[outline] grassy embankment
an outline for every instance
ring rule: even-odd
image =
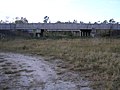
[[[120,40],[118,39],[97,39],[93,38],[95,39],[70,39],[48,40],[37,40],[33,39],[29,40],[25,40],[21,39],[22,40],[4,41],[0,41],[0,50],[3,51],[23,52],[27,53],[31,53],[40,55],[45,56],[54,56],[54,58],[59,58],[63,60],[68,63],[67,67],[68,69],[77,71],[81,72],[84,76],[94,82],[90,85],[95,89],[100,89],[102,86],[103,90],[116,90],[120,89]]]

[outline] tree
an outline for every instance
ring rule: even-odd
[[[105,20],[104,19],[103,24],[108,24],[108,22],[109,21]]]
[[[48,16],[45,16],[43,22],[46,23],[48,22],[49,18]]]
[[[22,19],[20,19],[24,22],[22,23],[28,23],[28,20],[27,19],[22,17]]]
[[[84,24],[84,22],[82,21],[80,21],[80,24]]]
[[[0,20],[0,23],[10,23],[9,17],[7,15],[5,20]]]
[[[77,20],[73,20],[73,23],[77,23]]]
[[[1,19],[0,23],[4,23],[3,19],[2,21]]]
[[[96,22],[94,22],[94,24],[99,24]]]
[[[113,28],[113,24],[115,24],[115,23],[114,19],[110,19],[109,21],[110,25],[109,35],[111,36],[112,28]]]
[[[114,24],[115,23],[114,19],[110,19],[109,22],[109,23]]]
[[[61,21],[57,21],[56,23],[63,23]]]
[[[28,20],[26,18],[22,17],[19,19],[17,16],[16,19],[15,23],[19,24],[28,23]]]
[[[9,21],[9,17],[7,15],[6,18],[5,23],[11,23]]]

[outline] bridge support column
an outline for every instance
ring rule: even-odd
[[[81,36],[81,29],[79,32],[80,38]]]
[[[89,30],[87,33],[88,38],[90,35],[89,34]]]
[[[81,31],[81,37],[85,36],[84,35],[83,31]]]
[[[89,37],[90,36],[90,32],[92,31],[89,30],[87,31],[86,32],[86,36]]]
[[[96,33],[96,30],[93,28],[90,34],[90,36],[95,37]]]
[[[83,30],[83,36],[85,36],[85,32]]]

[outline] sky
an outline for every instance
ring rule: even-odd
[[[67,22],[69,21],[73,22],[73,20],[77,20],[77,22],[78,22],[82,21],[87,23],[88,22],[99,22],[97,21],[103,22],[104,20],[108,20],[108,21],[113,18],[116,22],[120,22],[120,0],[0,0],[0,20],[8,20],[12,22],[13,21],[15,21],[15,17],[25,17],[27,18],[29,22],[33,23],[34,22],[43,22],[45,16],[47,16],[49,17],[49,21],[52,23],[59,21],[63,22]]]

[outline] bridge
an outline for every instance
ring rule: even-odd
[[[26,23],[22,24],[8,23],[0,23],[0,30],[33,30],[38,34],[42,35],[45,30],[48,31],[71,31],[75,32],[76,31],[80,32],[80,36],[88,36],[95,33],[97,29],[98,30],[120,30],[120,24],[109,24],[111,23],[107,24],[89,24],[73,23]]]

